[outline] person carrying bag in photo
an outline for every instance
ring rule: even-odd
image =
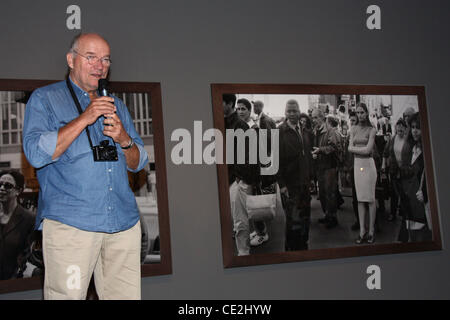
[[[247,195],[246,202],[246,206],[249,218],[251,220],[254,222],[261,221],[271,221],[276,215],[277,190],[279,194],[279,190],[278,187],[275,183],[266,188],[262,189],[260,185],[254,187],[253,195]]]

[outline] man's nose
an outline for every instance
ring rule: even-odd
[[[104,71],[103,70],[104,66],[101,60],[102,59],[98,59],[94,64],[92,64],[95,69],[98,70]]]
[[[99,72],[103,73],[104,67],[101,63],[102,62],[97,62],[94,66],[95,70]]]

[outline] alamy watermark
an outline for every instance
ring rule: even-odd
[[[66,285],[69,290],[80,290],[81,284],[81,270],[79,266],[77,265],[71,265],[66,269],[66,273],[69,275],[66,282]]]
[[[250,129],[245,131],[241,129],[226,129],[226,151],[225,164],[261,164],[261,175],[273,175],[277,173],[279,168],[279,133],[278,129],[270,129],[270,141],[269,138],[269,130],[265,129],[260,129],[256,130]],[[203,132],[202,121],[194,121],[194,133],[192,138],[190,131],[184,128],[175,129],[171,135],[171,142],[178,142],[172,149],[171,156],[172,162],[177,165],[184,164],[224,164],[224,158],[223,154],[224,138],[220,130],[212,128],[208,129]],[[203,148],[204,142],[209,143]],[[271,151],[269,152],[269,142]]]
[[[69,5],[66,10],[66,13],[69,15],[66,20],[66,25],[67,29],[72,30],[80,30],[81,28],[81,8],[77,5]]]
[[[379,6],[377,5],[371,5],[366,9],[366,13],[371,15],[367,18],[366,23],[366,27],[370,30],[381,30],[381,10]]]
[[[377,265],[371,265],[367,267],[366,273],[370,275],[367,279],[366,284],[367,288],[370,290],[375,290],[373,289],[381,290],[381,268]]]

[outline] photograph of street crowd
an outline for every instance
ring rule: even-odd
[[[279,166],[278,173],[271,175],[263,175],[261,161],[227,164],[234,256],[320,249],[371,246],[379,244],[397,244],[417,242],[431,242],[434,237],[427,188],[427,181],[422,134],[423,126],[420,119],[418,95],[314,94],[242,94],[226,93],[222,95],[225,129],[232,130],[254,131],[260,140],[267,136],[267,149],[273,161],[278,160]],[[246,161],[254,150],[246,146]],[[277,131],[278,140],[269,139]],[[228,143],[237,144],[236,138]]]

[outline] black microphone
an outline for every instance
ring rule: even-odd
[[[98,88],[99,96],[108,96],[108,89],[107,91],[108,84],[108,80],[106,79],[99,79],[98,82]]]
[[[106,79],[99,79],[98,82],[98,90],[99,96],[109,96],[107,88],[108,86],[108,80]],[[111,126],[111,124],[103,124],[106,126]],[[104,117],[107,118],[109,117]]]

